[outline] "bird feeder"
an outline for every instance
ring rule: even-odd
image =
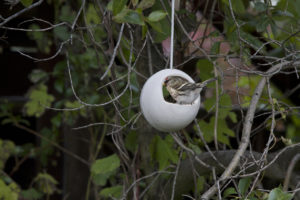
[[[190,82],[194,83],[194,80],[190,76],[183,72],[179,70],[175,69],[164,69],[152,75],[146,82],[143,87],[140,98],[140,104],[142,112],[147,121],[156,129],[165,132],[170,132],[177,131],[184,128],[192,122],[195,118],[197,114],[200,107],[200,96],[191,104],[182,104],[172,103],[165,100],[163,94],[163,84],[166,77],[171,76],[180,76],[186,79]]]

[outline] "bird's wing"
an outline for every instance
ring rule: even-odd
[[[178,88],[176,89],[179,91],[183,91],[196,89],[197,87],[198,86],[194,83],[192,83],[188,82],[183,84]]]

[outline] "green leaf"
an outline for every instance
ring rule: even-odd
[[[97,174],[103,174],[109,172],[111,172],[115,170],[120,167],[120,160],[116,154],[111,154],[113,155],[100,159],[96,160],[92,165],[91,170],[92,173]]]
[[[279,187],[280,188],[276,188],[274,189],[270,192],[267,200],[291,200],[293,197],[293,195],[289,193],[285,192]]]
[[[155,2],[155,0],[143,0],[139,3],[138,8],[143,10],[149,8],[153,6]]]
[[[170,163],[171,162],[175,163],[178,161],[178,157],[177,152],[173,147],[174,142],[171,136],[170,135],[166,136],[165,140],[164,140],[160,137],[157,134],[153,139],[150,145],[150,150],[152,158],[152,159],[156,160],[159,164],[159,169],[161,170],[168,166]]]
[[[10,185],[5,184],[5,182],[4,181],[0,179],[0,199],[7,200],[18,200],[18,195],[19,197],[18,192],[19,192],[16,184],[14,183],[8,184]]]
[[[195,145],[191,143],[189,143],[188,146],[197,154],[201,154],[202,151],[201,150],[199,147],[200,146]]]
[[[234,132],[230,129],[228,127],[225,120],[219,118],[217,126],[217,138],[218,142],[220,142],[229,146],[230,146],[229,139],[229,137],[233,137],[235,136]],[[204,138],[208,143],[213,141],[214,139],[214,131],[215,117],[211,117],[209,122],[201,121],[200,120],[199,125],[203,133]],[[197,128],[195,127],[194,127],[195,129]]]
[[[199,125],[203,133],[203,134],[205,141],[209,143],[209,142],[213,141],[214,138],[213,133],[214,128],[214,124],[213,122],[208,123],[202,120],[203,121],[199,121]],[[211,119],[210,121],[212,121]]]
[[[255,10],[259,12],[263,12],[267,10],[268,7],[265,3],[258,1],[256,2],[255,2],[254,6]]]
[[[119,23],[128,23],[141,25],[145,25],[144,21],[141,13],[130,9],[124,8],[119,14],[113,17],[113,21],[114,20]]]
[[[220,47],[221,43],[219,40],[218,42],[214,42],[212,47],[210,51],[212,55],[216,55],[220,53]]]
[[[101,186],[105,186],[107,182],[107,181],[109,178],[113,173],[107,173],[103,174],[96,174],[92,176],[94,184]]]
[[[242,195],[243,196],[245,195],[248,190],[249,187],[251,183],[251,178],[249,177],[241,179],[240,180],[238,184],[239,191]]]
[[[255,37],[252,35],[246,32],[242,31],[240,31],[240,33],[241,37],[245,40],[250,44],[252,44],[251,47],[252,47],[256,50],[257,50],[264,44],[256,37]],[[237,32],[236,33],[237,35]]]
[[[62,6],[59,17],[59,20],[64,21],[71,23],[73,23],[73,22],[75,18],[76,14],[67,3],[66,5]]]
[[[58,38],[63,41],[65,41],[70,37],[70,33],[67,27],[63,26],[59,26],[55,28],[54,27],[53,33],[54,31],[54,35]]]
[[[47,86],[43,84],[39,84],[36,88],[30,90],[28,95],[27,95],[29,99],[25,105],[24,107],[25,107],[26,114],[30,116],[34,116],[38,117],[42,115],[43,114],[45,110],[45,106],[50,107],[51,103],[54,101],[54,97],[53,96],[48,94],[47,91]]]
[[[257,32],[261,32],[265,31],[270,23],[272,22],[270,18],[266,15],[263,16],[258,19],[255,27],[256,27]]]
[[[1,121],[1,125],[9,124],[10,123],[15,123],[15,120],[12,118],[6,118]]]
[[[213,65],[209,60],[205,59],[200,59],[199,61],[198,59],[197,65],[196,63],[197,69],[201,72],[199,73],[201,80],[206,80],[212,77],[213,77]]]
[[[114,17],[115,16],[119,14],[125,7],[127,3],[128,0],[113,0],[112,5],[112,9]]]
[[[204,176],[199,176],[197,179],[197,185],[196,189],[198,194],[200,194],[200,192],[202,192],[204,188],[205,184],[205,180]]]
[[[86,16],[86,20],[88,24],[97,24],[101,23],[101,19],[96,10],[93,4],[91,2],[90,4],[89,2]]]
[[[42,198],[43,194],[39,192],[35,189],[33,188],[29,188],[29,189],[21,191],[21,196],[25,199],[32,200],[36,200]]]
[[[136,149],[137,151],[138,144],[138,140],[137,133],[134,131],[129,132],[126,136],[125,141],[125,147],[130,151],[133,153],[135,153]]]
[[[39,187],[39,190],[44,193],[48,195],[52,195],[53,194],[58,190],[56,186],[58,184],[57,180],[53,179],[55,178],[50,175],[51,174],[45,173],[39,173],[35,179],[34,178],[34,182],[37,182]]]
[[[162,20],[167,14],[167,13],[161,10],[157,10],[159,11],[154,11],[150,13],[150,14],[147,18],[148,20],[152,22],[156,22]]]
[[[60,79],[56,79],[54,83],[54,87],[57,92],[62,93],[63,93],[64,85],[64,83],[65,85],[64,80]]]
[[[159,33],[164,34],[166,34],[163,32],[163,28],[161,23],[159,22],[155,22],[147,21],[147,22],[153,29]]]
[[[236,188],[230,187],[226,189],[223,194],[223,198],[232,197],[238,196],[237,195],[237,193],[235,189]]]
[[[21,0],[22,5],[26,7],[30,6],[32,4],[33,0]]]
[[[236,113],[233,112],[229,112],[228,115],[232,121],[232,122],[236,123],[237,122],[237,118]]]
[[[104,197],[109,198],[109,197],[120,198],[122,193],[123,187],[124,186],[118,185],[116,186],[115,186],[107,188],[102,189],[99,194]]]
[[[142,26],[142,40],[144,40],[148,31],[148,29],[147,25],[143,25],[145,26]]]
[[[245,9],[246,11],[244,4],[242,0],[234,0],[236,1],[232,1],[231,3],[233,11],[238,14],[242,14],[245,13]],[[229,0],[223,0],[221,1],[229,7]]]

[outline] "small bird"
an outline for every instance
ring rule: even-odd
[[[179,104],[192,104],[200,95],[200,93],[205,86],[209,83],[216,80],[218,78],[212,78],[200,83],[192,83],[190,82],[186,79],[180,76],[169,76],[165,78],[164,85],[173,99]]]

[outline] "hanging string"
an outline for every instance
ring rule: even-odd
[[[172,4],[171,8],[172,6],[171,13],[171,32],[170,47],[170,69],[173,69],[173,57],[174,41],[174,23],[175,7],[175,0],[172,0]]]

